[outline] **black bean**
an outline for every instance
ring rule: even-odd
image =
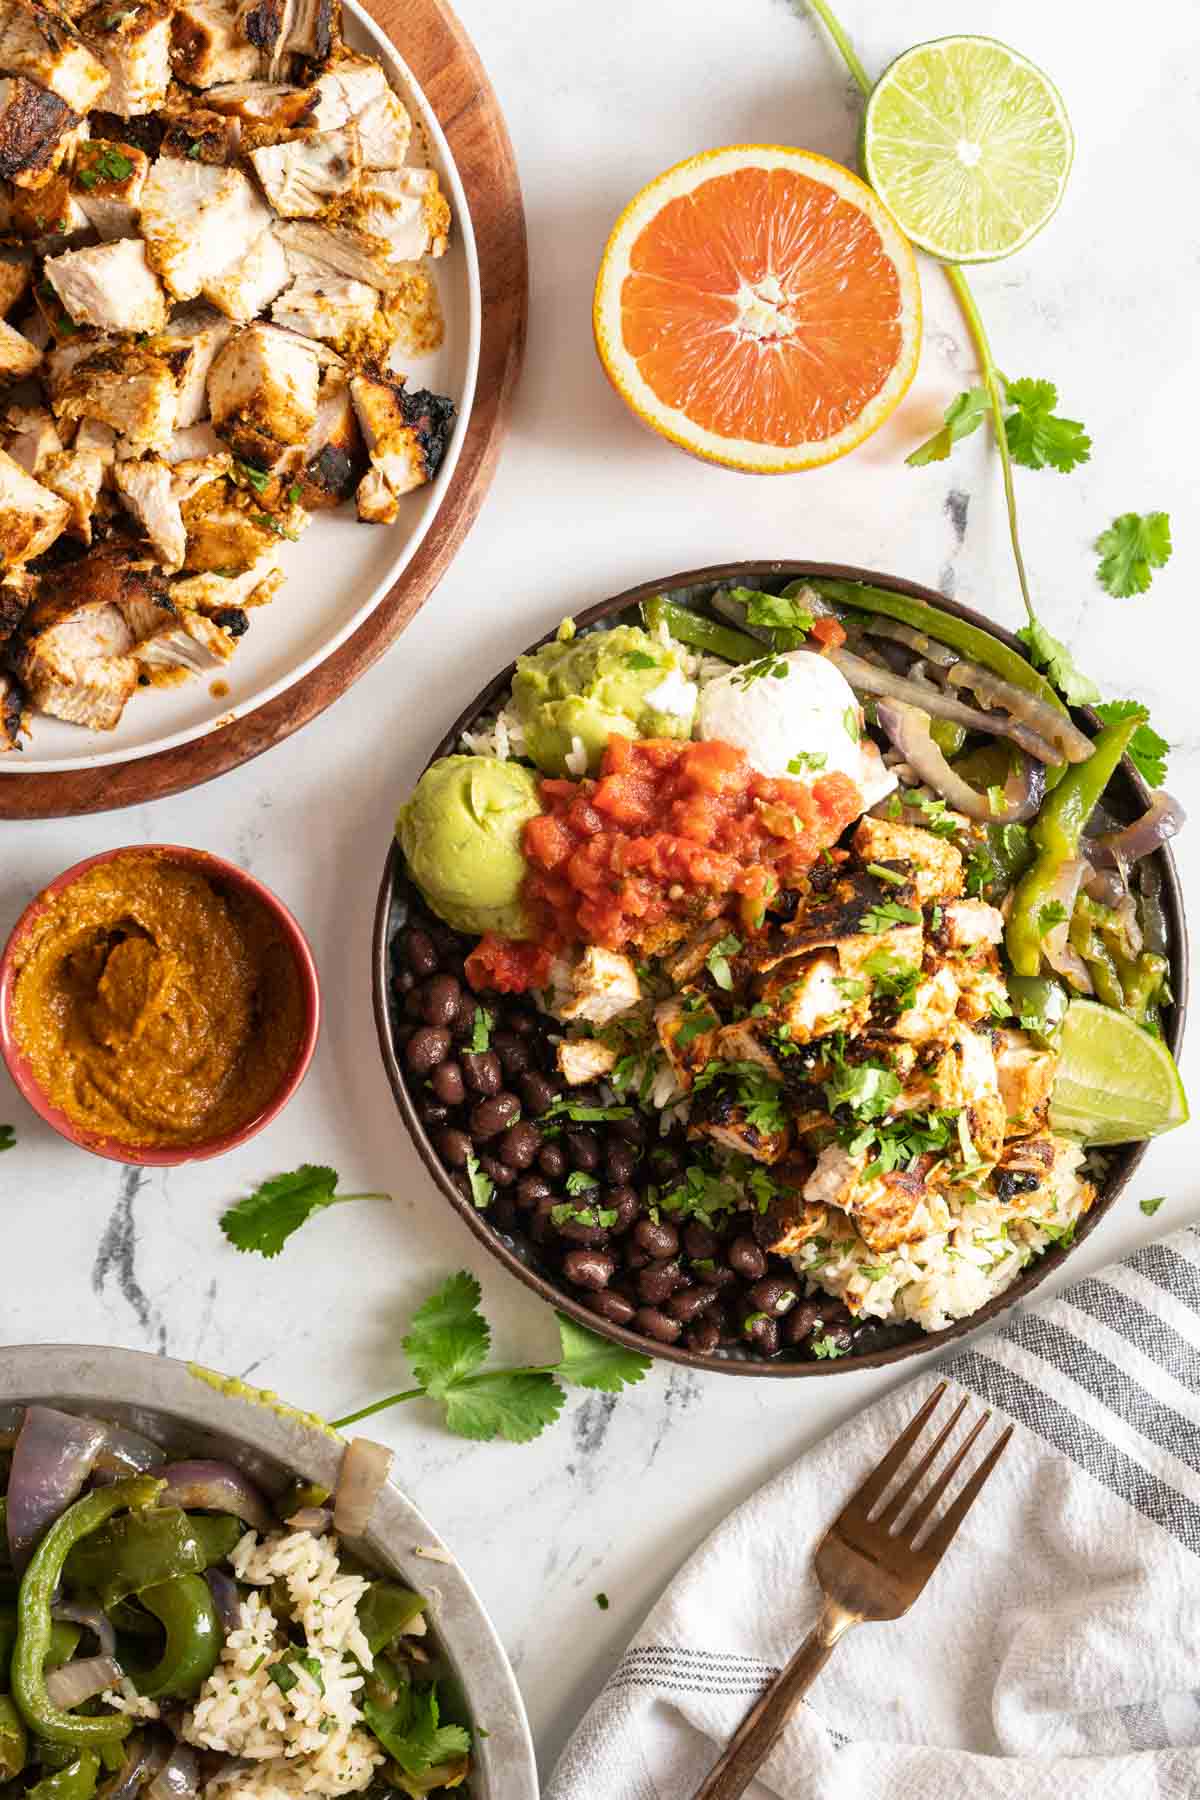
[[[422,1096],[417,1103],[418,1114],[422,1122],[429,1128],[445,1124],[450,1116],[450,1107],[432,1097]]]
[[[441,970],[461,982],[465,977],[465,959],[460,953],[455,953],[441,956]]]
[[[403,1009],[405,1017],[415,1021],[421,1021],[423,1014],[422,996],[419,990],[413,989],[405,995]]]
[[[766,1313],[773,1318],[781,1318],[793,1308],[799,1299],[798,1287],[795,1282],[787,1278],[768,1275],[751,1286],[748,1297],[755,1309]]]
[[[517,1212],[512,1195],[508,1193],[497,1193],[488,1210],[488,1217],[491,1224],[500,1231],[512,1231],[517,1221]]]
[[[559,1180],[567,1173],[568,1161],[565,1151],[560,1144],[553,1142],[544,1144],[538,1154],[538,1166],[546,1176],[552,1180]]]
[[[605,1152],[605,1174],[609,1182],[617,1185],[628,1184],[637,1166],[637,1155],[625,1144],[609,1140]]]
[[[433,1071],[431,1078],[431,1085],[439,1100],[450,1106],[460,1105],[465,1097],[465,1088],[462,1068],[456,1061],[448,1060],[439,1064]]]
[[[688,1348],[700,1354],[711,1354],[718,1346],[721,1336],[720,1324],[715,1320],[702,1318],[688,1330],[686,1340]]]
[[[523,1073],[518,1084],[525,1104],[532,1114],[539,1117],[551,1106],[558,1097],[558,1090],[545,1076],[534,1071]]]
[[[572,1243],[587,1246],[596,1246],[606,1242],[608,1234],[605,1228],[594,1224],[588,1224],[572,1218],[565,1221],[558,1229],[562,1238]]]
[[[839,1354],[847,1351],[851,1346],[853,1339],[853,1333],[850,1325],[842,1322],[833,1322],[825,1325],[823,1332],[815,1334],[834,1346]]]
[[[843,1301],[833,1296],[820,1297],[816,1302],[820,1317],[823,1321],[844,1323],[847,1318],[847,1310]]]
[[[722,1289],[736,1284],[737,1278],[733,1271],[727,1264],[713,1261],[711,1268],[707,1265],[710,1259],[700,1259],[706,1265],[702,1268],[693,1265],[693,1272],[707,1284]]]
[[[557,1228],[553,1225],[552,1211],[555,1206],[562,1203],[552,1197],[536,1202],[529,1224],[529,1233],[534,1242],[540,1244],[557,1235]]]
[[[552,1197],[552,1190],[548,1182],[539,1176],[525,1175],[518,1181],[516,1191],[516,1199],[518,1206],[527,1209],[536,1205],[539,1201]]]
[[[461,991],[460,983],[450,975],[439,974],[432,977],[424,986],[422,992],[423,1015],[427,1023],[433,1026],[448,1027],[454,1023],[458,1014]]]
[[[684,1160],[677,1152],[665,1146],[659,1146],[650,1153],[650,1159],[654,1168],[656,1181],[665,1188],[674,1185],[682,1174],[685,1165]]]
[[[654,1258],[663,1259],[674,1257],[679,1249],[679,1236],[674,1226],[664,1222],[659,1223],[644,1217],[635,1225],[632,1236],[638,1246]]]
[[[415,1032],[405,1049],[406,1066],[415,1074],[423,1075],[428,1073],[447,1056],[450,1048],[450,1033],[444,1029],[426,1025]]]
[[[497,1151],[503,1161],[515,1170],[527,1170],[534,1161],[541,1142],[537,1127],[529,1121],[523,1120],[507,1129],[500,1141]]]
[[[596,1291],[604,1289],[615,1270],[615,1262],[611,1255],[603,1251],[594,1249],[580,1249],[569,1252],[564,1259],[563,1270],[568,1280],[575,1285]]]
[[[743,1321],[742,1332],[747,1342],[764,1357],[771,1357],[778,1353],[780,1346],[780,1328],[777,1321],[761,1314],[751,1314]]]
[[[482,1100],[472,1108],[469,1117],[469,1129],[475,1141],[485,1141],[504,1132],[513,1121],[519,1111],[519,1102],[515,1094],[500,1092],[492,1097]]]
[[[642,1300],[648,1304],[658,1306],[667,1300],[682,1283],[679,1265],[674,1262],[655,1262],[640,1272],[638,1279],[638,1291]]]
[[[410,968],[402,967],[395,971],[393,978],[393,991],[402,996],[411,991],[415,984],[415,977]]]
[[[412,1020],[406,1020],[395,1027],[394,1036],[397,1049],[402,1051],[411,1039],[418,1027]]]
[[[510,1007],[503,1015],[503,1023],[508,1030],[521,1036],[529,1036],[538,1029],[538,1020],[536,1015],[524,1008]]]
[[[479,1158],[480,1168],[493,1182],[497,1188],[509,1188],[516,1181],[516,1172],[502,1161],[487,1154],[481,1154]]]
[[[481,1095],[492,1096],[500,1091],[502,1084],[502,1074],[498,1057],[490,1052],[466,1052],[461,1053],[461,1064],[467,1086]]]
[[[422,930],[414,929],[407,932],[404,939],[404,954],[410,969],[416,978],[423,979],[437,972],[439,962],[438,955],[431,937]]]
[[[652,1339],[665,1344],[674,1344],[681,1334],[683,1328],[678,1321],[671,1318],[655,1306],[642,1306],[636,1313],[634,1322],[638,1330]]]
[[[584,1303],[589,1309],[607,1322],[620,1325],[628,1325],[634,1318],[636,1309],[630,1301],[620,1294],[607,1290],[589,1294],[584,1298]]]
[[[758,1281],[767,1271],[767,1257],[750,1236],[738,1236],[730,1245],[727,1253],[729,1263],[736,1273],[748,1281]]]
[[[435,1140],[439,1154],[453,1168],[464,1168],[472,1149],[471,1140],[465,1131],[452,1127],[447,1127],[440,1132]]]
[[[615,1136],[636,1147],[640,1147],[645,1143],[646,1127],[644,1121],[635,1114],[632,1118],[614,1121],[609,1128]]]
[[[593,1172],[598,1168],[600,1160],[600,1141],[595,1132],[588,1130],[570,1130],[565,1135],[566,1147],[573,1166],[577,1169],[587,1172]]]
[[[461,940],[459,934],[440,920],[430,919],[427,924],[426,930],[440,957],[452,956],[459,952]]]
[[[647,1268],[652,1264],[653,1260],[648,1253],[637,1248],[631,1237],[628,1237],[621,1246],[625,1264],[628,1269],[636,1272]]]
[[[797,1345],[809,1337],[820,1322],[820,1311],[818,1306],[813,1300],[802,1300],[788,1313],[784,1327],[784,1335],[788,1344]]]
[[[683,1242],[686,1253],[691,1259],[713,1259],[717,1251],[719,1242],[717,1234],[708,1227],[694,1220],[685,1227],[683,1235]]]
[[[470,1044],[474,1037],[476,1018],[480,1009],[474,997],[464,990],[460,995],[460,999],[453,1023],[452,1033],[456,1041],[462,1044]]]
[[[603,1202],[606,1208],[617,1211],[617,1218],[611,1229],[615,1235],[627,1231],[637,1218],[640,1205],[639,1197],[633,1188],[626,1186],[609,1188]]]
[[[672,1295],[666,1302],[665,1309],[669,1315],[686,1324],[690,1324],[700,1316],[716,1299],[716,1290],[706,1286],[698,1286]]]
[[[523,1040],[511,1031],[494,1032],[491,1041],[491,1047],[499,1057],[505,1078],[511,1081],[530,1069],[531,1057],[529,1047]]]

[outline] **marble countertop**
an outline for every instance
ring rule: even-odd
[[[0,1072],[0,1119],[15,1123],[19,1144],[0,1161],[7,1268],[0,1305],[2,1341],[99,1341],[200,1359],[333,1416],[406,1384],[399,1342],[412,1307],[453,1268],[478,1273],[500,1356],[539,1363],[555,1343],[551,1313],[492,1263],[436,1194],[399,1124],[377,1053],[369,992],[368,928],[395,807],[446,723],[492,671],[560,616],[646,578],[733,557],[794,556],[850,561],[929,582],[1012,625],[1020,617],[996,464],[979,432],[948,464],[910,472],[901,459],[974,372],[966,335],[939,270],[922,263],[927,328],[920,377],[893,421],[853,458],[804,476],[760,480],[697,464],[642,431],[610,392],[591,349],[590,290],[603,237],[632,191],[665,166],[702,148],[745,141],[796,143],[850,161],[856,132],[856,99],[822,36],[787,0],[616,0],[602,8],[551,0],[458,0],[505,107],[524,178],[534,286],[527,368],[500,473],[479,522],[440,590],[385,661],[309,730],[215,785],[122,815],[4,827],[0,847],[0,934],[39,887],[71,862],[113,844],[171,840],[210,848],[250,869],[288,900],[312,938],[323,980],[327,1023],[301,1097],[268,1131],[227,1159],[167,1173],[118,1168],[74,1152],[35,1120]],[[1064,413],[1084,420],[1094,440],[1093,460],[1072,476],[1017,471],[1026,549],[1044,616],[1110,693],[1145,698],[1173,748],[1171,789],[1200,812],[1200,726],[1191,681],[1200,653],[1193,430],[1200,348],[1195,322],[1200,220],[1179,198],[1200,154],[1200,24],[1177,0],[1145,0],[1136,38],[1081,27],[1074,8],[1027,0],[911,0],[900,9],[843,0],[843,16],[871,70],[913,42],[967,28],[1004,37],[1042,62],[1061,84],[1080,145],[1062,212],[1023,256],[973,278],[1004,371],[1056,380]],[[626,1397],[572,1394],[560,1423],[531,1446],[476,1445],[447,1436],[421,1403],[375,1420],[373,1430],[397,1448],[397,1477],[455,1548],[498,1625],[522,1684],[546,1772],[634,1627],[675,1569],[724,1514],[819,1436],[907,1375],[883,1371],[794,1383],[705,1377],[660,1365]],[[317,1218],[271,1264],[232,1252],[217,1231],[219,1211],[260,1179],[307,1159],[335,1164],[348,1188],[390,1189],[395,1205],[360,1205]],[[1195,1135],[1187,1129],[1151,1148],[1127,1197],[1069,1264],[1077,1275],[1196,1215]],[[1169,509],[1176,553],[1147,596],[1118,602],[1095,585],[1092,539],[1119,511]],[[1181,840],[1184,877],[1200,884],[1200,831]],[[1136,1202],[1167,1196],[1152,1222]]]

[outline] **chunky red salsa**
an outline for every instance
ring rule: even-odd
[[[742,902],[743,923],[781,888],[797,882],[861,811],[860,793],[851,779],[838,771],[808,782],[762,776],[751,768],[743,751],[722,741],[638,740],[611,736],[597,780],[543,779],[540,790],[544,811],[525,826],[522,848],[530,868],[523,891],[529,909],[543,924],[538,946],[485,938],[466,962],[471,983],[511,991],[542,984],[553,947],[580,940],[615,950],[654,942],[655,928],[679,919],[694,924]]]

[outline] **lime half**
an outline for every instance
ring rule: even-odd
[[[1188,1121],[1189,1109],[1178,1069],[1165,1045],[1120,1012],[1092,1001],[1073,999],[1067,1010],[1058,1046],[1060,1060],[1050,1106],[1051,1129],[1093,1145],[1125,1143],[1156,1136]]]
[[[862,149],[867,178],[912,241],[940,259],[966,263],[999,259],[1016,251],[1039,231],[1059,205],[1073,158],[1073,133],[1058,91],[1042,70],[995,39],[963,35],[936,40],[910,49],[891,64],[872,91],[865,110]]]

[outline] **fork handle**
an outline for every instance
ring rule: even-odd
[[[814,1629],[748,1713],[713,1769],[694,1795],[693,1800],[739,1800],[781,1736],[795,1708],[830,1657],[840,1637],[859,1619],[827,1601]]]

